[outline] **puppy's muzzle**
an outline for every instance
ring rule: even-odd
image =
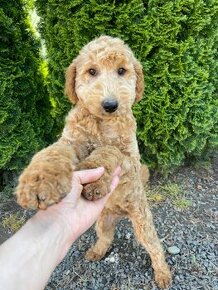
[[[118,101],[115,99],[104,99],[106,100],[102,101],[102,106],[105,111],[109,113],[112,113],[116,111],[118,107]]]

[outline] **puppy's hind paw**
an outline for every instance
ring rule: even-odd
[[[167,289],[171,286],[172,280],[172,276],[170,271],[168,267],[163,271],[155,272],[155,280],[158,286],[163,289]]]
[[[100,260],[104,257],[105,253],[106,252],[101,253],[97,252],[92,248],[90,248],[86,253],[85,258],[90,261],[98,261]]]

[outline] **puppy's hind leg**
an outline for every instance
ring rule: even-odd
[[[120,220],[121,216],[117,215],[106,209],[104,209],[99,218],[96,224],[96,231],[98,238],[98,239],[95,245],[90,248],[86,253],[86,259],[93,261],[99,260],[103,258],[113,241],[116,223]]]
[[[160,288],[168,288],[170,285],[172,280],[170,271],[168,266],[165,260],[164,253],[163,249],[161,245],[155,229],[153,223],[152,215],[147,203],[146,197],[144,197],[145,194],[142,190],[141,200],[134,204],[131,210],[128,215],[132,222],[135,234],[138,240],[144,247],[149,254],[152,262],[152,266],[154,270],[155,278],[156,282]]]
[[[150,176],[148,167],[144,164],[141,164],[140,172],[141,180],[143,184],[143,186],[147,186],[146,185],[148,181]]]

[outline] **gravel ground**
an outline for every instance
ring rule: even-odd
[[[190,205],[184,209],[175,205],[173,198],[167,197],[161,202],[151,204],[155,225],[166,252],[167,261],[171,268],[173,275],[173,282],[171,290],[195,290],[199,289],[206,290],[218,290],[218,272],[217,223],[218,163],[218,159],[214,158],[213,165],[208,169],[196,169],[188,167],[182,168],[167,180],[160,180],[157,176],[151,180],[151,189],[166,183],[177,184],[182,188],[184,200],[189,200]],[[103,260],[99,262],[89,262],[84,259],[84,255],[89,246],[95,242],[96,236],[93,227],[81,237],[71,248],[68,254],[62,262],[56,269],[51,277],[45,290],[83,289],[88,290],[153,290],[158,289],[154,282],[150,259],[145,250],[139,245],[135,239],[131,225],[129,221],[125,219],[118,224],[115,239],[111,249]],[[2,206],[0,209],[0,218],[4,216],[8,207]],[[172,245],[180,253],[168,253]],[[0,235],[4,232],[0,227]],[[6,238],[8,233],[4,233]]]

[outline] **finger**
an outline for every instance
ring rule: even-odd
[[[121,169],[122,170],[120,166],[118,166],[113,173],[112,176],[117,176],[118,174],[118,177],[121,173]]]
[[[111,192],[109,193],[111,193],[115,190],[119,183],[119,178],[120,177],[116,176],[112,179],[112,182],[110,188]]]
[[[104,167],[97,167],[99,168],[83,170],[79,171],[75,171],[73,174],[73,178],[77,179],[78,180],[80,184],[84,184],[93,182],[97,180],[103,175],[104,171]]]

